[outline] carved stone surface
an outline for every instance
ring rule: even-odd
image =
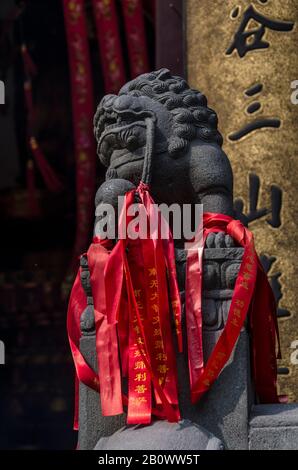
[[[158,421],[149,426],[138,426],[126,427],[118,431],[110,437],[100,439],[94,450],[123,450],[123,444],[126,450],[221,450],[225,449],[223,443],[205,429],[195,424],[188,420],[184,420],[177,423],[169,423],[165,421]]]
[[[123,179],[135,185],[139,183],[142,173],[146,142],[146,133],[145,120],[150,117],[155,123],[154,159],[151,184],[153,197],[156,203],[163,202],[169,204],[176,202],[183,203],[203,203],[206,211],[233,214],[232,196],[233,180],[231,167],[227,157],[221,148],[222,138],[217,129],[217,117],[215,112],[207,107],[206,97],[201,93],[188,87],[184,79],[172,76],[168,70],[162,68],[160,71],[144,74],[123,86],[118,95],[106,95],[98,106],[94,121],[95,134],[98,142],[98,154],[101,161],[108,169],[106,178],[110,180]]]
[[[253,407],[250,421],[249,436],[249,449],[254,450],[297,450],[298,446],[298,404],[281,405],[258,405]]]

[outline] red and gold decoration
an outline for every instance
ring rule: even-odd
[[[115,0],[93,0],[93,7],[95,19],[98,42],[100,52],[101,62],[105,88],[105,93],[117,93],[126,80],[120,36]]]
[[[68,329],[71,347],[78,377],[85,384],[100,392],[103,416],[114,415],[123,413],[123,405],[127,405],[127,424],[149,424],[153,416],[173,422],[180,419],[177,390],[177,372],[175,358],[174,338],[171,332],[171,310],[175,318],[178,352],[182,353],[181,308],[174,264],[173,239],[161,240],[160,229],[164,222],[159,214],[158,234],[157,238],[119,239],[114,247],[112,241],[95,239],[87,254],[94,305],[98,367],[101,372],[98,378],[85,361],[79,350],[80,328],[80,316],[86,306],[86,299],[80,284],[79,273],[72,291],[68,313]],[[252,234],[240,222],[222,214],[205,213],[203,220],[203,243],[210,232],[223,232],[229,234],[239,245],[244,247],[244,254],[235,287],[227,322],[206,364],[203,363],[201,302],[202,292],[202,250],[189,250],[187,262],[186,285],[186,313],[188,358],[192,403],[197,402],[210,388],[226,364],[233,350],[248,313],[252,337],[253,371],[256,391],[262,403],[278,403],[279,399],[276,389],[276,362],[275,339],[278,334],[275,299],[265,273],[255,251]],[[153,202],[149,194],[149,187],[141,182],[138,188],[127,193],[123,210],[120,219],[126,228],[133,217],[123,216],[134,201],[137,193],[148,216],[152,214]],[[122,377],[128,377],[128,397],[124,397],[121,390]]]
[[[22,42],[21,51],[25,75],[24,90],[25,101],[27,112],[27,131],[28,145],[35,162],[37,165],[46,186],[51,192],[59,192],[63,190],[63,185],[58,175],[47,160],[34,135],[33,127],[32,125],[34,117],[34,106],[32,94],[32,81],[37,72],[37,68],[30,55],[25,42]],[[27,169],[27,186],[29,203],[31,215],[35,215],[36,211],[35,187],[34,178],[34,162],[31,160]]]
[[[279,341],[275,300],[266,275],[254,248],[253,234],[239,221],[222,214],[205,213],[203,217],[203,243],[209,233],[218,232],[223,232],[231,236],[240,246],[244,247],[244,253],[236,283],[226,324],[205,366],[203,362],[202,331],[202,312],[201,308],[202,286],[202,261],[203,250],[189,250],[187,259],[186,282],[186,314],[190,381],[192,402],[196,403],[211,386],[227,362],[233,350],[249,311],[249,316],[252,339],[252,358],[255,388],[261,403],[278,403],[279,399],[277,395],[276,386],[277,369],[276,365],[275,336]],[[280,350],[278,346],[278,357],[280,357]]]
[[[93,201],[95,189],[95,167],[96,155],[92,124],[94,109],[90,56],[88,42],[86,21],[84,7],[84,0],[63,0],[64,12],[68,49],[71,81],[73,122],[76,163],[77,220],[76,238],[75,240],[73,262],[69,271],[72,273],[78,256],[88,245],[89,235],[93,217]]]
[[[146,42],[145,27],[144,23],[142,1],[140,0],[122,0],[122,4],[125,27],[126,35],[126,40],[128,49],[130,66],[131,77],[134,78],[139,75],[149,71],[148,60],[148,56]]]

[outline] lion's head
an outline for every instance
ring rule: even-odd
[[[98,154],[104,166],[109,166],[117,157],[118,151],[126,149],[133,152],[145,144],[145,137],[144,128],[139,125],[147,116],[156,118],[156,129],[157,135],[156,142],[158,147],[166,148],[171,157],[177,158],[187,151],[190,142],[195,139],[200,139],[207,142],[212,142],[222,145],[222,137],[217,128],[217,115],[213,110],[207,107],[207,99],[203,94],[190,88],[183,78],[171,75],[168,69],[162,69],[155,72],[144,74],[129,82],[121,88],[118,95],[108,95],[103,98],[98,107],[94,120],[94,129],[96,138],[98,142]]]
[[[199,193],[199,188],[195,187],[189,179],[195,172],[189,169],[193,166],[201,165],[208,180],[208,167],[213,154],[219,162],[218,169],[226,157],[221,149],[223,139],[217,128],[217,114],[207,106],[207,99],[202,93],[189,87],[183,78],[171,75],[168,69],[161,70],[141,75],[128,83],[121,88],[118,95],[107,95],[100,101],[94,120],[94,130],[98,145],[98,154],[101,161],[108,168],[107,178],[121,178],[136,184],[140,181],[146,144],[146,127],[145,123],[150,117],[155,123],[153,179],[158,182],[153,190],[160,199],[165,199],[166,195],[160,194],[162,185],[167,185],[169,202],[178,198],[188,201],[194,199],[194,193]],[[201,183],[208,188],[208,181]],[[175,192],[181,188],[180,196]],[[171,183],[174,188],[171,196]],[[205,155],[209,157],[209,162],[205,159]],[[179,180],[180,187],[176,188]],[[184,177],[184,184],[180,183]],[[197,159],[197,163],[191,163]],[[197,151],[198,146],[202,149]]]

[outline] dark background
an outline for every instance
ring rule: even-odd
[[[70,449],[76,446],[76,433],[72,431],[73,412],[74,372],[68,343],[66,327],[67,293],[62,288],[71,256],[76,226],[75,162],[74,158],[69,69],[62,4],[62,0],[29,0],[25,2],[1,0],[0,11],[0,78],[6,85],[6,103],[0,107],[0,180],[1,241],[0,270],[0,338],[5,344],[5,365],[0,365],[0,449]],[[178,74],[183,74],[182,1],[143,1],[143,9],[150,68],[166,66]],[[38,208],[37,214],[30,212],[27,183],[27,163],[31,157],[26,142],[27,115],[24,97],[24,70],[20,49],[24,40],[38,71],[32,83],[35,116],[33,125],[35,135],[47,159],[62,180],[65,189],[56,195],[47,190],[38,171],[34,171]],[[86,0],[86,7],[95,99],[94,107],[105,93],[90,0]],[[120,0],[117,3],[125,67],[129,79],[128,55],[121,15]],[[104,169],[98,162],[96,179],[97,187],[104,178]],[[14,18],[10,11],[14,3],[22,7],[21,13]]]

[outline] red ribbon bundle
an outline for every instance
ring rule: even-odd
[[[276,389],[277,368],[276,366],[275,337],[279,340],[275,301],[272,290],[255,250],[252,233],[242,225],[240,221],[222,214],[205,213],[203,217],[203,246],[208,234],[214,232],[223,232],[231,236],[239,245],[244,247],[244,254],[234,290],[226,325],[214,348],[205,367],[203,362],[201,297],[202,293],[202,249],[188,251],[186,277],[186,315],[188,342],[188,352],[191,393],[191,397],[194,404],[210,388],[227,362],[233,350],[247,315],[250,309],[250,322],[252,341],[253,363],[253,372],[256,391],[262,403],[275,403],[279,402]],[[280,357],[280,346],[277,356]]]
[[[79,316],[87,304],[77,277],[71,296],[68,314],[68,328],[71,346],[79,380],[96,390],[100,390],[103,416],[122,413],[124,404],[128,404],[127,422],[131,424],[150,424],[152,414],[170,421],[179,421],[176,368],[170,322],[168,287],[175,320],[179,351],[182,351],[181,318],[181,309],[176,278],[173,243],[172,239],[162,240],[160,236],[161,215],[159,219],[157,236],[143,239],[119,239],[110,254],[103,245],[108,243],[95,239],[88,252],[88,264],[90,269],[96,326],[96,338],[99,372],[99,380],[84,360],[79,350]],[[278,332],[273,293],[254,249],[253,236],[240,222],[222,214],[205,213],[203,221],[203,243],[210,232],[223,232],[228,234],[240,245],[244,247],[244,253],[231,304],[227,322],[221,335],[205,367],[203,362],[201,301],[202,291],[202,248],[188,251],[186,271],[186,316],[188,343],[188,358],[192,401],[196,403],[211,386],[227,362],[233,350],[249,310],[253,355],[253,367],[256,390],[261,402],[279,402],[276,387],[275,337]],[[146,185],[141,183],[137,189],[126,194],[122,218],[133,202],[137,193],[148,217],[153,214],[154,206]],[[128,399],[121,394],[121,368],[123,377],[128,377]],[[133,217],[129,217],[125,225],[126,229]]]
[[[120,239],[110,253],[106,250],[107,243],[96,238],[90,247],[87,254],[93,298],[96,329],[96,341],[99,375],[99,380],[84,360],[79,350],[80,328],[80,315],[87,305],[78,275],[71,293],[68,312],[68,326],[69,338],[78,378],[87,385],[96,390],[100,390],[102,413],[106,416],[123,413],[123,403],[128,405],[128,413],[127,422],[131,424],[150,424],[152,413],[173,422],[179,419],[176,370],[174,348],[171,330],[170,315],[171,309],[174,316],[179,347],[181,351],[182,344],[180,299],[176,276],[173,243],[172,239],[163,240],[158,236],[154,239],[149,238],[132,240],[128,238]],[[131,218],[126,217],[127,211],[133,202],[137,191],[139,197],[149,219],[153,209],[153,202],[148,192],[147,186],[141,183],[138,189],[127,193],[121,217],[126,219],[125,230]],[[122,377],[128,377],[128,399],[122,395],[118,343],[120,353]],[[168,290],[170,295],[172,309],[169,305]],[[75,423],[77,428],[77,413]]]

